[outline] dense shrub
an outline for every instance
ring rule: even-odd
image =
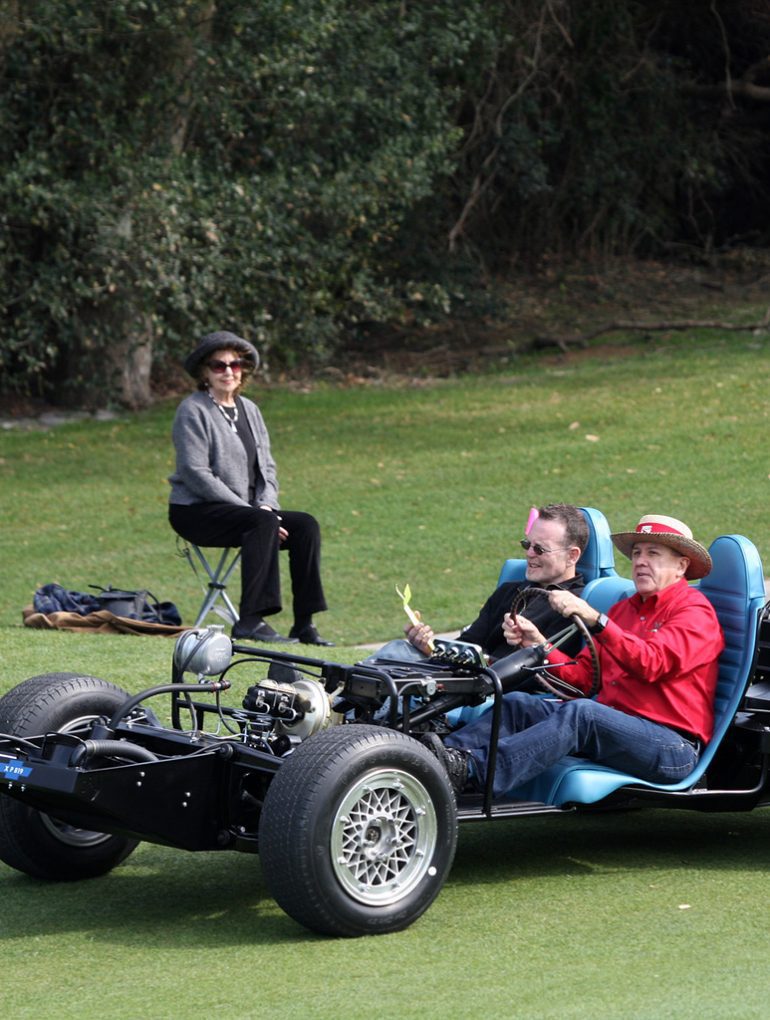
[[[459,135],[451,120],[454,86],[442,79],[442,70],[460,62],[478,34],[479,13],[462,2],[360,4],[345,0],[185,2],[181,0],[122,0],[108,4],[30,0],[5,46],[0,195],[6,229],[0,259],[4,288],[2,368],[6,383],[64,387],[69,398],[100,400],[120,382],[120,373],[146,371],[145,351],[178,353],[203,329],[233,327],[259,342],[274,362],[290,364],[308,355],[325,358],[342,330],[364,320],[385,320],[444,297],[433,281],[414,280],[398,259],[399,232],[420,202],[452,168],[448,157]],[[107,350],[115,373],[93,385],[93,353]]]
[[[716,0],[706,10],[695,0],[232,0],[4,0],[0,29],[0,389],[95,405],[116,398],[138,405],[149,400],[152,365],[186,350],[194,335],[213,328],[232,328],[258,342],[273,367],[322,362],[371,323],[415,324],[450,312],[475,289],[464,285],[470,264],[489,274],[547,255],[602,255],[682,246],[711,250],[742,230],[760,244],[770,205],[768,136],[770,16],[760,1]]]
[[[770,64],[770,10],[761,1],[721,0],[707,6],[698,0],[549,0],[503,0],[498,9],[497,51],[487,72],[467,84],[462,120],[467,132],[455,175],[453,243],[482,246],[490,265],[520,260],[535,262],[545,254],[589,256],[687,248],[708,251],[735,240],[735,233],[753,226],[752,240],[767,244],[767,214],[770,210]],[[766,83],[748,95],[746,85]]]

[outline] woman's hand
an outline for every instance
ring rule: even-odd
[[[534,645],[545,643],[546,639],[539,631],[535,625],[525,617],[521,615],[514,616],[509,613],[505,614],[502,627],[506,641],[509,645],[525,648]]]
[[[279,523],[278,533],[279,537],[279,542],[285,541],[288,536],[288,531]],[[278,515],[274,508],[266,504],[260,504],[258,508],[272,513],[276,513],[277,518],[279,522],[283,519]]]
[[[434,633],[430,626],[421,622],[416,625],[409,622],[404,626],[404,632],[408,641],[425,655],[430,655],[432,651],[432,642],[434,637]],[[420,615],[419,611],[415,611],[415,616],[420,620]]]

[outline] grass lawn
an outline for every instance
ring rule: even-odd
[[[429,1017],[758,1018],[768,1011],[756,961],[768,957],[770,938],[761,908],[770,835],[770,814],[706,816],[658,811],[522,819],[463,827],[451,880],[423,919],[401,934],[351,941],[320,939],[299,928],[266,896],[257,857],[188,853],[144,844],[112,875],[86,883],[54,886],[33,882],[0,864],[4,1010],[12,1017],[185,1017],[222,1010],[230,1017]],[[285,506],[312,510],[321,521],[329,612],[318,618],[319,628],[337,642],[333,658],[353,662],[361,645],[400,634],[404,618],[394,586],[410,582],[414,603],[437,630],[455,629],[471,619],[494,585],[501,561],[514,553],[530,506],[557,499],[601,508],[615,530],[630,529],[644,512],[681,516],[706,545],[720,533],[743,532],[770,563],[765,507],[770,489],[767,448],[770,342],[763,337],[721,339],[694,335],[591,349],[569,358],[528,358],[480,376],[379,387],[254,390],[271,431]],[[21,611],[39,585],[53,580],[80,591],[93,584],[148,588],[192,618],[202,597],[166,523],[167,477],[173,467],[169,430],[174,407],[169,402],[141,414],[41,431],[0,433],[0,694],[30,674],[80,669],[136,690],[168,678],[171,642],[166,639],[30,631],[21,626]]]

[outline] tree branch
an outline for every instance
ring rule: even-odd
[[[727,97],[731,99],[735,97],[740,96],[764,103],[770,103],[770,86],[760,86],[744,79],[732,80],[728,87],[727,83],[707,85],[700,85],[693,83],[684,86],[683,91],[687,94],[704,98],[716,98]]]
[[[770,306],[761,321],[752,323],[735,323],[718,320],[703,320],[691,319],[649,322],[641,322],[633,320],[616,320],[589,331],[568,337],[542,335],[533,337],[533,348],[557,347],[566,353],[570,346],[585,347],[590,340],[610,332],[626,332],[630,331],[653,332],[680,331],[695,329],[716,329],[724,331],[737,332],[743,331],[750,332],[759,330],[766,331],[770,328]]]
[[[732,86],[733,82],[730,67],[730,61],[731,57],[727,35],[724,23],[716,7],[716,0],[711,0],[710,9],[714,17],[718,24],[722,41],[724,53],[724,60],[725,76],[724,83],[726,92],[731,104],[734,104],[734,95]]]

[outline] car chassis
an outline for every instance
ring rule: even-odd
[[[24,681],[0,700],[0,860],[41,880],[75,880],[103,874],[121,862],[141,840],[189,850],[258,852],[269,893],[290,916],[312,930],[341,937],[401,930],[418,918],[437,897],[454,859],[458,822],[645,804],[711,811],[746,810],[770,803],[770,670],[763,661],[770,646],[770,622],[765,611],[758,621],[758,651],[743,699],[703,778],[691,788],[670,790],[625,782],[596,803],[550,802],[520,795],[494,800],[492,784],[503,693],[536,684],[546,656],[543,646],[517,651],[489,667],[477,646],[441,641],[426,662],[362,662],[351,665],[232,643],[219,626],[184,632],[175,645],[171,682],[131,695],[102,679],[69,673],[46,674]],[[418,739],[427,729],[445,733],[453,713],[487,704],[492,714],[488,778],[484,792],[455,795],[438,760]],[[161,696],[170,696],[169,725],[161,724],[156,711]],[[237,688],[241,694],[240,705],[225,705],[222,695]]]

